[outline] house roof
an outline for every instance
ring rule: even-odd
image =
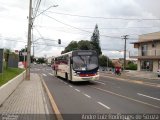
[[[138,41],[136,42],[131,42],[131,44],[138,44],[142,43],[153,42],[160,41],[160,31],[158,32],[149,33],[145,34],[139,35]]]
[[[131,42],[131,44],[137,44],[142,43],[153,42],[160,41],[160,39],[151,39],[153,40],[148,39],[150,40],[139,41],[135,42]]]
[[[113,61],[112,59],[113,66],[116,67],[122,67],[122,65],[119,60],[120,59],[114,59]]]

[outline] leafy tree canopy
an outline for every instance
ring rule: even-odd
[[[107,61],[108,63],[108,67],[113,67],[113,63],[112,62],[108,57],[104,55],[100,55],[99,58],[99,65],[105,67],[107,67]]]
[[[62,54],[65,53],[70,52],[70,51],[78,49],[78,45],[77,41],[71,41],[67,47],[65,47],[65,50],[61,52]]]
[[[99,34],[98,25],[96,24],[93,34],[91,38],[91,41],[86,40],[82,40],[78,42],[76,41],[71,41],[67,47],[65,47],[64,51],[61,52],[62,54],[65,53],[75,50],[95,50],[99,56],[100,55],[102,54],[102,53],[99,40],[100,39]]]
[[[78,42],[77,41],[73,41],[69,43],[69,45],[64,49],[66,50],[62,51],[62,53],[71,52],[69,51],[78,50],[93,50],[94,47],[93,46],[90,41],[86,40],[82,40]]]

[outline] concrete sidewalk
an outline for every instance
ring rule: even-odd
[[[155,80],[160,80],[160,77],[158,77],[157,73],[152,72],[148,71],[139,71],[129,70],[121,73],[123,74],[121,75],[132,77],[141,78]]]
[[[115,75],[113,72],[109,71],[105,71],[101,72],[101,75],[109,76],[110,77],[120,79],[129,80],[133,82],[139,81],[140,82],[145,82],[146,84],[150,83],[148,84],[152,84],[156,86],[158,85],[159,87],[160,83],[160,79],[157,75],[157,74],[152,72],[146,71],[124,71],[120,74],[122,75]]]
[[[28,82],[28,80],[24,80],[17,88],[8,98],[2,105],[0,108],[0,119],[1,120],[1,117],[3,120],[5,116],[6,117],[8,118],[7,114],[15,114],[19,116],[13,116],[18,118],[18,120],[21,119],[27,119],[25,118],[32,120],[32,119],[37,120],[41,120],[55,119],[52,111],[49,104],[50,104],[45,92],[44,91],[40,78],[38,75],[39,74],[32,74],[31,72],[31,78]]]
[[[138,78],[136,79],[141,79],[156,80],[160,80],[160,77],[157,76],[157,73],[152,72],[148,71],[137,71],[131,70],[127,70],[122,72],[121,73],[121,77],[136,78],[134,79]],[[111,71],[104,71],[101,73],[106,73],[106,74],[115,76],[115,74]]]

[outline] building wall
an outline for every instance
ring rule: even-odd
[[[140,71],[141,69],[140,68],[141,64],[140,66],[140,60],[138,60],[137,63],[137,70]]]
[[[160,56],[160,43],[159,41],[156,45],[156,50],[157,48],[156,54]]]
[[[157,42],[155,47],[152,47],[152,43],[146,43],[148,47],[147,55],[149,56],[157,56],[157,55],[160,56],[160,42]],[[142,44],[140,44],[138,50],[138,55],[141,56],[142,54],[142,49],[141,51],[142,45],[146,44],[144,43]],[[155,49],[156,51],[156,55],[155,54]]]
[[[160,32],[153,32],[155,33],[144,34],[139,36],[139,41],[147,41],[143,43],[138,43],[140,44],[138,48],[138,56],[142,56],[142,50],[141,52],[142,45],[147,44],[148,48],[146,49],[148,49],[147,54],[147,56],[156,56],[160,56]],[[160,67],[159,63],[158,63],[160,60],[159,58],[159,60],[155,60],[151,58],[148,59],[153,60],[153,72],[156,72],[158,68],[158,66]],[[141,69],[141,64],[139,63],[141,63],[139,59],[137,62],[137,70],[140,71]],[[152,40],[157,40],[155,43],[155,47],[152,46],[153,43]],[[155,49],[156,51],[156,55],[155,54]],[[146,60],[148,60],[147,58]],[[148,42],[149,41],[151,42]]]
[[[153,72],[157,72],[158,68],[158,60],[154,60],[153,63]]]

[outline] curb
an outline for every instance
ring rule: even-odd
[[[8,82],[1,86],[0,87],[0,105],[2,106],[4,101],[13,93],[20,84],[25,78],[26,71],[23,71],[23,72],[12,79],[8,81]]]
[[[57,119],[58,120],[63,120],[63,118],[55,102],[54,98],[51,94],[48,88],[41,75],[40,74],[40,78],[43,86],[48,96],[49,100],[51,104],[52,109],[55,113],[55,115]]]

